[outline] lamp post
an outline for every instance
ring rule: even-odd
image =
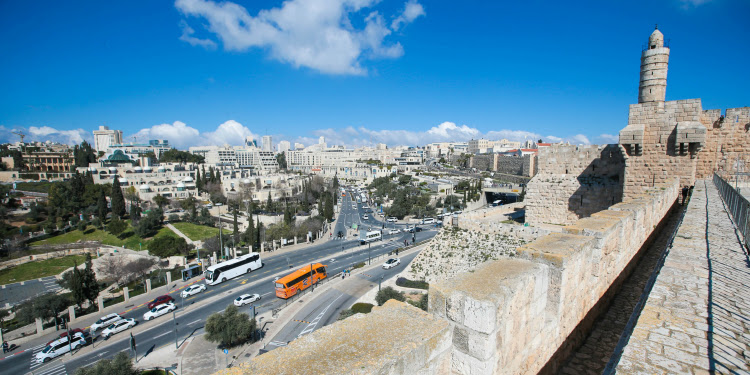
[[[179,348],[178,343],[177,331],[176,314],[174,310],[173,311],[173,318],[175,343],[176,350],[177,349]]]
[[[379,282],[379,289],[377,290],[381,291],[381,284],[384,277],[384,275],[381,275]]]

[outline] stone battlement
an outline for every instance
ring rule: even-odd
[[[429,293],[429,313],[393,301],[367,315],[358,315],[333,324],[233,369],[225,370],[220,374],[292,374],[313,362],[318,373],[443,374],[516,374],[554,371],[569,352],[583,338],[609,293],[628,270],[628,266],[675,203],[680,192],[678,179],[673,179],[641,193],[628,200],[565,227],[564,232],[547,235],[517,249],[519,256],[487,262],[475,270],[432,284]]]

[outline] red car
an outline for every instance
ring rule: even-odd
[[[174,300],[175,299],[168,295],[163,295],[156,298],[147,304],[147,306],[149,310],[155,307],[156,306],[174,301]]]

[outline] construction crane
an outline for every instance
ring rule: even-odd
[[[20,131],[12,131],[12,134],[18,135],[20,138],[22,145],[26,134],[19,130]]]

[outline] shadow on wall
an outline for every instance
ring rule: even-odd
[[[588,217],[592,214],[606,209],[613,205],[622,201],[625,164],[624,153],[619,145],[610,144],[600,149],[600,155],[589,164],[576,178],[581,186],[568,198],[568,210],[576,214],[580,218]]]

